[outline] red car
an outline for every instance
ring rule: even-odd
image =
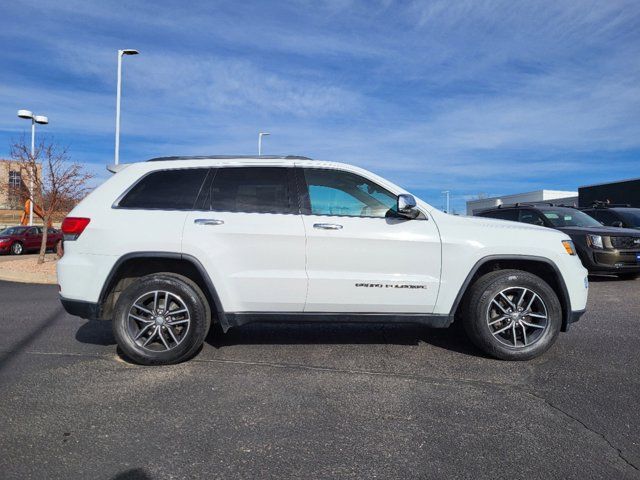
[[[35,226],[16,226],[0,231],[0,253],[10,253],[14,255],[20,255],[25,252],[32,251],[38,251],[41,247],[43,227]],[[54,228],[49,228],[47,236],[47,249],[56,251],[61,244],[63,237],[62,232]]]

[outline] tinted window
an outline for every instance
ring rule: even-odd
[[[495,210],[487,212],[483,212],[478,215],[480,216],[498,219],[514,221],[518,221],[518,210],[513,209],[509,210],[505,210],[499,209],[501,210]]]
[[[304,169],[304,176],[308,189],[309,205],[310,213],[314,215],[349,216],[383,218],[394,212],[397,207],[397,196],[369,180],[352,173],[338,170],[320,169]]]
[[[208,169],[176,169],[154,172],[142,178],[125,196],[119,203],[119,207],[132,208],[179,210],[191,210],[207,173]]]
[[[256,213],[297,213],[297,203],[292,195],[290,186],[293,182],[293,169],[281,167],[229,167],[218,169],[207,186],[207,191],[201,196],[202,202],[197,202],[205,209],[220,211]]]
[[[640,228],[640,209],[636,208],[627,208],[629,209],[622,210],[618,212],[619,214],[625,221],[628,226],[634,228]]]
[[[612,226],[614,222],[619,222],[622,220],[614,212],[606,210],[596,210],[595,213],[591,212],[586,212],[591,216],[595,218],[603,224],[608,226]]]
[[[559,207],[554,209],[544,209],[543,212],[544,216],[556,227],[562,228],[563,227],[601,227],[602,224],[588,215],[576,209]]]
[[[25,231],[29,228],[25,227],[10,227],[0,232],[0,234],[5,235],[21,235],[25,233]]]
[[[544,221],[539,213],[533,210],[520,210],[519,215],[519,222],[526,223],[535,225],[544,226],[545,225]]]

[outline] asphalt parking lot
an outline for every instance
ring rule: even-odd
[[[108,322],[89,322],[64,314],[55,287],[0,282],[0,469],[3,478],[389,478],[536,478],[615,479],[640,478],[640,281],[623,282],[612,279],[593,279],[588,313],[545,356],[527,363],[507,363],[482,357],[455,329],[431,330],[416,326],[342,325],[249,325],[225,335],[214,329],[198,357],[178,366],[148,368],[128,364],[118,356]]]

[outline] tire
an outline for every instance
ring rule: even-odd
[[[191,279],[172,273],[157,273],[140,278],[125,289],[119,297],[115,307],[113,321],[113,331],[118,345],[124,354],[135,363],[143,365],[165,365],[179,363],[192,357],[202,345],[210,327],[211,319],[210,308],[207,300],[201,289]],[[167,316],[164,309],[168,291],[170,311],[177,313]]]
[[[20,242],[16,242],[11,245],[11,254],[14,255],[22,255],[24,252],[24,248],[22,243]]]
[[[562,323],[562,309],[559,299],[551,287],[539,277],[528,272],[517,270],[501,270],[486,274],[477,280],[471,287],[465,299],[463,314],[463,324],[468,337],[477,347],[490,356],[504,360],[527,360],[537,357],[549,349],[557,339]]]
[[[617,274],[618,278],[622,280],[635,280],[640,277],[640,273],[619,273],[621,274]]]

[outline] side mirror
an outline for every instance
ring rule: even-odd
[[[622,221],[616,221],[612,222],[611,226],[615,227],[620,228],[624,227],[624,225]]]
[[[403,217],[411,219],[415,219],[419,215],[419,211],[416,207],[416,200],[412,195],[408,194],[400,194],[397,198],[397,210],[399,215]]]

